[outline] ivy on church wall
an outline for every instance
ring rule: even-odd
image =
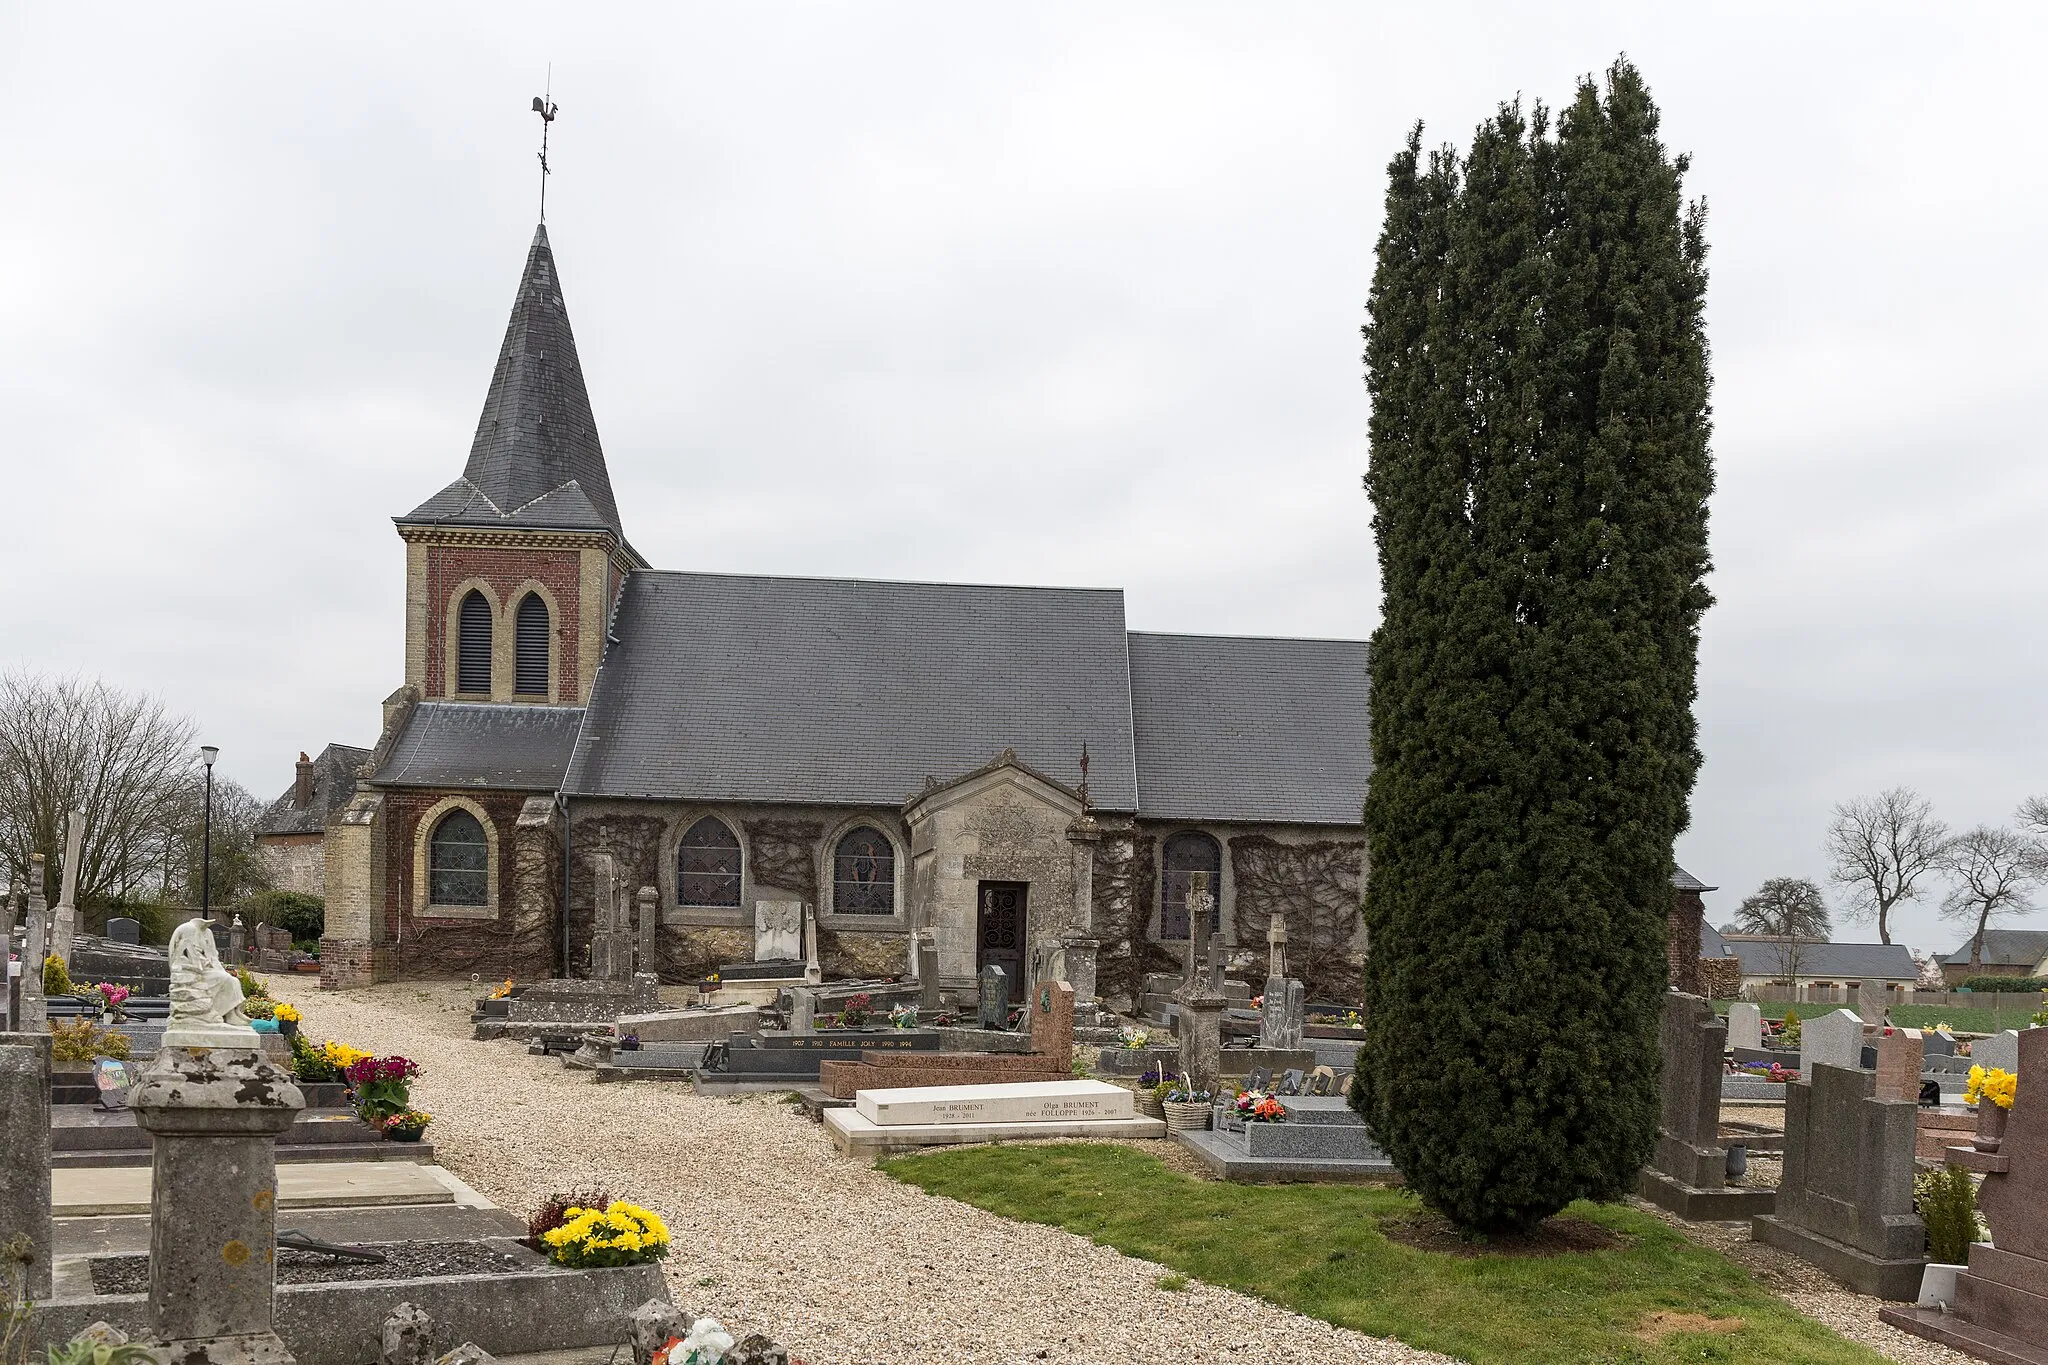
[[[822,824],[813,821],[778,818],[760,818],[745,821],[751,879],[756,886],[789,892],[808,903],[816,903],[818,885],[815,850],[824,831]]]
[[[1106,828],[1095,846],[1092,869],[1094,933],[1101,945],[1097,959],[1097,989],[1100,999],[1136,1002],[1142,991],[1143,976],[1151,972],[1179,972],[1180,961],[1151,939],[1149,932],[1156,889],[1157,838],[1134,831]]]
[[[568,915],[571,952],[570,975],[581,976],[587,973],[589,948],[595,928],[596,853],[602,839],[607,841],[614,861],[618,885],[624,889],[632,915],[638,916],[637,892],[644,886],[660,887],[661,850],[667,823],[661,816],[610,809],[586,814],[576,807],[571,845]],[[670,962],[672,947],[667,933],[657,935],[658,973],[666,983],[682,979]]]
[[[1361,921],[1360,883],[1365,854],[1363,841],[1335,839],[1283,842],[1261,833],[1229,838],[1238,944],[1263,950],[1271,917],[1282,915],[1288,931],[1287,964],[1289,974],[1304,980],[1309,998],[1344,1003],[1358,1001],[1362,991],[1362,953],[1358,945]]]
[[[517,793],[463,792],[489,815],[497,838],[498,916],[489,920],[453,920],[413,915],[414,850],[422,815],[450,792],[409,790],[390,792],[384,800],[387,823],[384,945],[393,949],[389,961],[391,974],[406,978],[478,975],[495,981],[510,977],[528,980],[551,974],[555,961],[550,914],[521,913],[517,821],[527,796]],[[540,904],[549,911],[554,901],[550,898]]]

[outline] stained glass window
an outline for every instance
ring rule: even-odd
[[[1195,874],[1206,874],[1208,894],[1211,898],[1205,923],[1196,927],[1200,939],[1205,939],[1218,923],[1217,908],[1220,895],[1221,847],[1215,839],[1197,830],[1175,834],[1166,841],[1163,851],[1162,904],[1160,938],[1166,941],[1187,940],[1190,928],[1187,896]]]
[[[842,837],[835,850],[833,910],[836,914],[891,915],[895,913],[895,848],[882,833],[872,828],[861,827]]]
[[[487,888],[489,848],[486,834],[480,821],[468,810],[456,809],[445,815],[434,828],[429,847],[429,903],[442,906],[483,906],[488,903]]]
[[[677,891],[679,903],[687,906],[738,907],[741,903],[741,847],[738,839],[729,827],[716,817],[706,816],[694,823],[684,834],[678,848]]]

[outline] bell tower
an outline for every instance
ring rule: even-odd
[[[405,685],[418,699],[523,704],[584,705],[602,655],[609,612],[627,572],[647,566],[624,536],[545,225],[534,236],[463,475],[415,509],[394,521],[407,553]]]

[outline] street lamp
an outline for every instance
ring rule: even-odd
[[[210,908],[210,835],[212,770],[219,751],[216,746],[203,746],[200,750],[205,770],[205,800],[203,824],[202,871],[202,916],[208,915]]]

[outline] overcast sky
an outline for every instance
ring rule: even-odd
[[[2048,289],[2038,125],[2044,13],[2033,6],[1553,6],[825,5],[105,7],[7,2],[0,15],[6,146],[0,157],[0,451],[7,477],[0,663],[149,689],[199,720],[226,773],[266,798],[285,788],[298,750],[376,740],[380,700],[402,681],[402,547],[390,524],[462,469],[536,214],[538,118],[527,110],[552,64],[556,123],[548,223],[627,534],[659,568],[1125,587],[1134,629],[1364,638],[1377,622],[1359,333],[1387,164],[1413,122],[1458,143],[1504,98],[1569,99],[1575,78],[1629,52],[1662,105],[1667,146],[1694,156],[1688,189],[1708,197],[1718,479],[1699,709],[1706,763],[1679,859],[1710,884],[1716,922],[1768,875],[1824,876],[1818,841],[1832,802],[1899,782],[1921,788],[1952,823],[2003,822],[2023,795],[2046,789],[2040,595],[2048,495],[2040,432]],[[1956,933],[1917,908],[1903,941],[1947,947]]]

